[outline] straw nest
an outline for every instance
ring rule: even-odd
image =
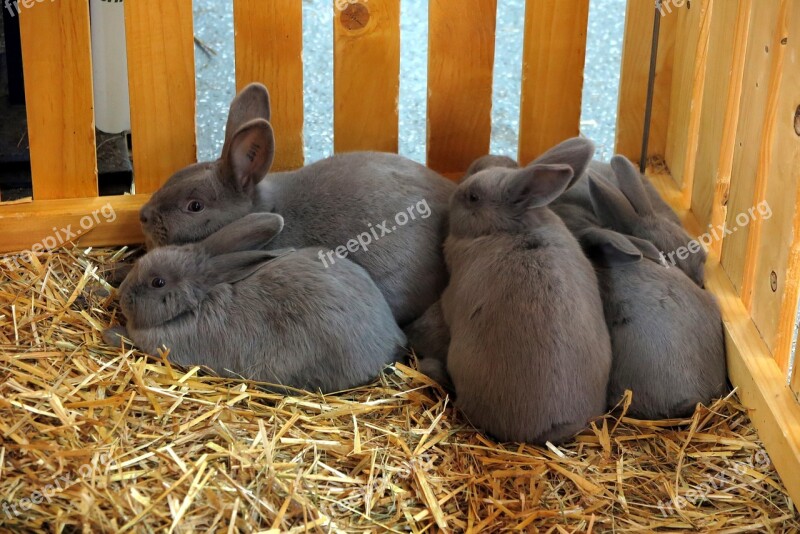
[[[498,444],[472,429],[435,385],[408,365],[393,366],[373,385],[337,395],[301,394],[286,397],[264,392],[257,384],[214,377],[198,368],[177,369],[164,358],[148,358],[140,352],[105,346],[100,333],[120,314],[101,275],[104,266],[128,253],[124,250],[74,250],[19,259],[19,267],[0,266],[0,432],[0,526],[14,532],[162,532],[243,532],[492,531],[573,532],[687,530],[788,532],[800,529],[800,520],[748,419],[745,409],[732,397],[698,410],[689,421],[640,422],[621,416],[624,407],[601,420],[567,446],[542,448],[517,444]]]

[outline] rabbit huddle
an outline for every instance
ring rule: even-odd
[[[410,345],[420,356],[420,369],[455,393],[458,407],[474,425],[502,440],[555,443],[568,439],[617,402],[626,388],[635,391],[631,412],[642,417],[673,417],[723,392],[726,384],[721,322],[715,301],[702,288],[704,254],[695,254],[673,269],[662,266],[663,254],[691,241],[674,213],[623,157],[607,165],[593,162],[594,146],[584,138],[567,140],[522,169],[510,158],[490,155],[475,161],[458,185],[423,166],[394,154],[363,152],[341,154],[291,172],[269,173],[275,147],[267,88],[252,83],[232,101],[221,158],[190,166],[174,174],[141,210],[140,217],[149,252],[135,264],[118,291],[127,326],[108,329],[105,340],[117,345],[121,334],[152,355],[165,345],[175,363],[205,365],[221,373],[290,387],[333,392],[364,384],[375,378],[386,365],[403,359]],[[411,214],[414,206],[427,210],[400,225],[399,214]]]

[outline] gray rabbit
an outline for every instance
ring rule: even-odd
[[[571,139],[547,153],[548,164],[536,162],[521,170],[494,167],[465,178],[453,195],[450,206],[450,232],[445,244],[445,256],[452,278],[442,298],[443,317],[452,334],[446,366],[455,387],[458,405],[473,424],[502,440],[524,441],[536,443],[564,441],[585,427],[589,420],[605,412],[608,377],[611,364],[611,349],[595,272],[572,234],[548,207],[583,172],[595,149],[587,139]]]
[[[153,354],[163,345],[169,348],[171,360],[184,365],[206,365],[219,372],[291,387],[332,392],[363,384],[376,377],[384,366],[403,357],[406,340],[393,318],[384,298],[364,269],[347,260],[341,260],[327,268],[320,264],[315,248],[271,252],[258,249],[281,233],[284,221],[278,214],[260,213],[245,216],[224,227],[197,244],[159,247],[140,259],[120,287],[120,303],[127,322],[126,331],[109,331],[106,340],[117,345],[116,333],[123,333],[144,351]]]
[[[274,156],[274,137],[270,123],[270,103],[266,87],[251,83],[232,101],[221,158],[216,161],[189,166],[173,175],[142,209],[140,216],[148,247],[194,242],[202,239],[229,223],[251,212],[270,212],[282,214],[286,222],[286,230],[271,243],[270,247],[322,247],[317,261],[324,265],[331,265],[346,257],[364,268],[382,291],[397,321],[406,324],[423,313],[440,295],[448,279],[441,249],[447,226],[447,202],[456,185],[421,165],[395,154],[362,152],[340,154],[294,171],[267,174]]]
[[[635,394],[628,414],[638,418],[656,419],[689,416],[698,402],[708,404],[710,400],[723,394],[727,387],[727,379],[722,321],[719,310],[712,296],[694,283],[681,270],[664,265],[660,251],[648,241],[587,224],[578,234],[583,249],[596,266],[613,348],[613,363],[607,399],[613,407],[627,388]],[[596,209],[619,212],[632,209],[626,198],[607,183],[591,179],[592,199]],[[568,217],[569,224],[576,229],[582,223]]]

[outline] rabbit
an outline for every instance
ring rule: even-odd
[[[700,244],[691,238],[682,226],[659,214],[655,207],[638,171],[628,159],[622,156],[614,156],[610,162],[619,187],[600,187],[600,183],[610,184],[598,176],[589,180],[590,195],[594,212],[605,227],[622,233],[648,240],[660,250],[664,261],[668,259],[700,287],[704,287],[704,270],[707,254]]]
[[[319,262],[316,248],[271,252],[258,249],[280,234],[285,222],[278,214],[258,213],[244,216],[195,244],[155,248],[138,261],[120,288],[120,304],[127,321],[126,330],[111,330],[105,340],[118,344],[115,336],[122,334],[151,355],[162,345],[169,348],[171,360],[183,365],[205,365],[221,373],[296,388],[334,392],[363,384],[377,377],[385,365],[403,359],[406,339],[394,320],[385,299],[364,269],[345,259],[326,268]]]
[[[608,391],[609,407],[616,406],[627,388],[634,393],[627,415],[642,419],[664,419],[690,416],[698,403],[708,404],[711,400],[724,394],[727,388],[727,377],[723,329],[719,310],[712,296],[692,282],[682,271],[664,266],[659,252],[650,242],[597,227],[588,227],[579,233],[579,242],[596,267],[613,349],[613,360]]]
[[[419,370],[437,382],[446,390],[452,393],[453,389],[451,381],[447,373],[446,366],[447,355],[450,342],[450,327],[445,323],[441,307],[441,301],[439,300],[429,307],[423,315],[407,326],[404,330],[409,346],[413,348],[415,353],[419,359]]]
[[[446,365],[457,395],[456,403],[472,423],[500,440],[538,443],[564,441],[585,428],[590,419],[605,413],[607,384],[611,365],[611,347],[595,272],[573,235],[547,206],[570,186],[594,154],[592,142],[577,138],[566,141],[541,157],[549,163],[534,163],[523,169],[491,168],[468,177],[458,187],[450,202],[450,231],[445,243],[445,258],[452,277],[441,300],[443,316],[452,333]],[[552,157],[553,153],[562,153],[562,162]]]
[[[470,164],[462,180],[480,171],[495,167],[512,168],[518,168],[519,166],[516,161],[509,157],[500,155],[488,154],[477,159]]]
[[[231,103],[221,157],[216,161],[192,165],[177,172],[151,198],[140,210],[140,219],[148,247],[199,241],[225,225],[251,212],[270,212],[282,214],[287,227],[270,245],[276,248],[295,247],[320,247],[319,261],[326,266],[346,257],[365,269],[383,293],[399,324],[404,325],[419,316],[438,299],[448,280],[441,247],[447,231],[447,205],[455,184],[424,166],[395,154],[371,152],[343,153],[294,171],[267,174],[274,158],[274,138],[270,120],[270,96],[262,84],[250,84]]]

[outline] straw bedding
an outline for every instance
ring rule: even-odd
[[[103,266],[129,253],[125,249],[73,250],[20,259],[19,267],[0,266],[0,527],[13,532],[195,532],[380,532],[495,531],[566,532],[645,531],[794,532],[800,529],[800,519],[750,424],[746,411],[733,396],[697,411],[689,421],[645,422],[624,418],[624,405],[566,446],[542,448],[516,444],[499,445],[470,428],[439,389],[410,366],[396,365],[369,387],[327,396],[299,392],[291,397],[268,393],[253,383],[217,378],[198,368],[180,369],[169,364],[168,357],[150,358],[136,351],[105,346],[100,332],[120,313],[102,278]]]

